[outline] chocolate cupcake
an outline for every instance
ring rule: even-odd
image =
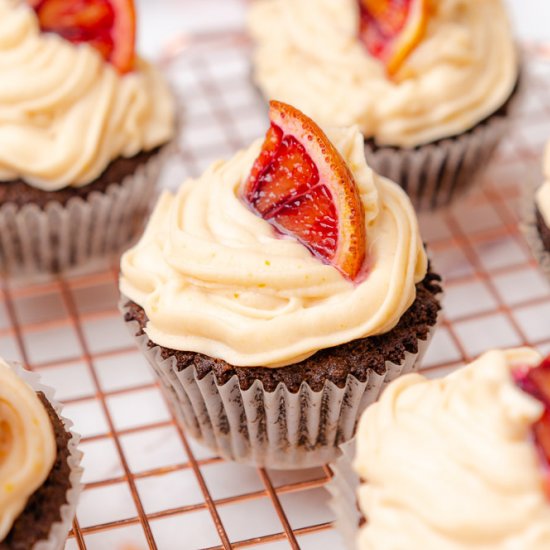
[[[38,376],[0,360],[0,421],[0,526],[0,550],[28,549],[33,550],[59,550],[63,548],[74,517],[80,486],[81,471],[80,464],[81,454],[77,449],[79,437],[70,431],[71,423],[60,416],[61,406],[53,400],[53,391],[41,385]]]
[[[174,101],[161,74],[149,63],[136,57],[134,51],[135,17],[131,1],[110,10],[108,3],[101,8],[109,11],[113,29],[101,28],[101,40],[93,36],[94,28],[80,34],[68,17],[56,13],[61,3],[39,2],[34,10],[25,3],[14,0],[0,0],[0,77],[11,84],[0,90],[0,269],[3,273],[35,275],[83,267],[122,250],[140,233],[151,202],[167,145],[174,134]],[[86,15],[74,13],[75,25]],[[90,8],[84,2],[79,9],[85,11]],[[81,42],[83,36],[90,40],[90,44]]]
[[[349,549],[407,548],[468,550],[474,548],[542,550],[550,546],[550,500],[548,467],[550,459],[548,440],[550,425],[548,390],[550,379],[550,359],[543,361],[539,353],[529,348],[489,351],[467,366],[442,379],[430,380],[416,374],[405,376],[389,385],[380,400],[366,411],[360,420],[354,444],[348,444],[344,454],[334,467],[335,475],[328,487],[334,498],[331,503],[337,517],[336,526],[346,538]],[[366,520],[361,519],[357,503]]]
[[[400,184],[407,192],[416,208],[434,208],[448,204],[474,184],[489,161],[508,125],[512,99],[517,91],[519,62],[509,23],[501,0],[456,0],[397,2],[371,2],[367,0],[344,0],[337,5],[329,0],[254,0],[250,10],[249,27],[255,46],[253,61],[255,82],[266,97],[290,102],[321,123],[346,126],[357,124],[364,136],[367,161],[374,170]]]
[[[526,184],[523,188],[522,205],[522,220],[521,227],[528,243],[544,274],[550,279],[550,141],[546,147],[544,154],[543,164],[543,183],[539,185]],[[540,182],[540,173],[537,178]]]
[[[159,376],[166,395],[187,431],[227,459],[274,468],[303,468],[325,463],[338,455],[338,445],[353,435],[358,414],[377,397],[385,383],[415,368],[435,328],[439,309],[440,278],[429,270],[414,211],[405,193],[395,184],[376,175],[365,163],[362,135],[355,128],[322,130],[311,120],[289,105],[273,102],[270,109],[271,127],[262,146],[261,139],[229,161],[216,162],[198,179],[185,182],[177,194],[163,193],[141,241],[123,256],[121,266],[121,309],[132,335]]]
[[[546,202],[546,199],[550,198],[550,194],[547,193],[550,191],[548,183],[544,183],[544,188],[539,190],[537,194],[536,219],[536,225],[537,231],[545,252],[550,253],[550,216],[548,216],[548,209],[544,208],[541,203]],[[540,210],[547,212],[546,218]]]

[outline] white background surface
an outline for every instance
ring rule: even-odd
[[[242,28],[244,21],[246,0],[137,0],[140,17],[140,33],[139,37],[140,51],[144,54],[150,56],[158,55],[164,45],[183,32],[193,32],[231,28]],[[507,0],[516,32],[521,39],[550,41],[550,0]]]

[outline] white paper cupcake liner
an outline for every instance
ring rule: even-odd
[[[535,194],[542,180],[541,178],[536,184],[533,179],[528,179],[528,182],[523,184],[523,187],[520,206],[520,210],[521,220],[520,227],[533,255],[537,261],[540,269],[547,279],[550,281],[550,253],[545,248],[537,226]]]
[[[334,463],[330,465],[334,475],[326,487],[331,496],[329,505],[335,516],[334,525],[337,531],[343,538],[349,550],[355,550],[355,543],[362,519],[363,519],[357,503],[357,493],[360,483],[360,479],[353,468],[353,461],[356,447],[355,438],[340,446],[341,455]]]
[[[384,386],[399,376],[414,370],[427,348],[436,325],[431,330],[426,340],[418,340],[418,353],[406,352],[404,360],[399,365],[386,361],[386,373],[382,376],[370,370],[364,383],[349,375],[344,387],[340,388],[330,381],[326,383],[321,391],[314,391],[304,382],[297,393],[292,393],[282,383],[272,392],[266,391],[258,380],[247,390],[241,389],[236,375],[223,385],[218,384],[212,371],[200,380],[193,366],[178,372],[176,357],[163,359],[160,346],[151,346],[147,335],[135,336],[139,331],[139,323],[133,321],[126,323],[132,336],[160,379],[162,389],[180,423],[188,433],[225,459],[250,465],[280,469],[301,469],[325,464],[337,458],[339,445],[353,436],[358,418],[363,410],[377,399]],[[127,299],[123,297],[120,303],[121,313],[125,316]]]
[[[25,370],[17,364],[9,364],[18,376],[24,381],[36,392],[42,392],[50,403],[61,420],[66,431],[71,437],[68,443],[69,454],[67,461],[70,471],[70,488],[66,494],[66,502],[60,509],[60,520],[52,525],[47,539],[35,543],[30,550],[62,550],[64,546],[74,518],[79,497],[82,490],[81,480],[83,471],[80,465],[83,454],[77,449],[81,436],[71,431],[73,423],[62,416],[62,405],[54,399],[54,390],[40,383],[40,377],[35,373]]]
[[[365,142],[365,154],[367,162],[374,171],[398,183],[406,191],[417,210],[427,210],[446,206],[472,188],[488,165],[493,154],[508,128],[510,116],[500,116],[494,115],[473,129],[461,135],[411,149],[388,147],[373,148],[370,143]]]
[[[112,255],[119,253],[141,233],[145,220],[154,201],[156,185],[161,168],[172,147],[168,144],[120,182],[114,181],[105,192],[93,192],[85,199],[78,197],[72,198],[64,205],[54,201],[48,203],[43,209],[34,204],[29,204],[19,207],[10,203],[0,206],[0,273],[30,278],[34,276],[82,268],[95,269],[108,261]]]

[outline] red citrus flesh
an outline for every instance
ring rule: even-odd
[[[134,68],[135,60],[136,22],[135,8],[133,0],[28,0],[29,4],[33,7],[37,15],[41,30],[45,32],[52,32],[75,44],[86,43],[93,47],[122,74],[130,71]]]
[[[545,409],[543,415],[533,426],[533,437],[538,450],[544,471],[544,488],[550,499],[550,357],[547,357],[539,366],[532,368],[524,368],[516,369],[514,376],[517,385],[524,391],[543,403]]]
[[[371,55],[381,60],[384,64],[389,75],[395,75],[405,60],[412,52],[422,39],[426,30],[429,13],[429,0],[359,0],[360,18],[360,38]]]
[[[261,152],[254,164],[243,190],[244,200],[255,212],[281,232],[292,236],[302,243],[316,256],[326,263],[332,264],[351,280],[356,279],[365,261],[366,251],[365,225],[363,208],[355,181],[343,158],[320,128],[310,119],[292,106],[273,100],[270,104],[271,126],[266,135]]]

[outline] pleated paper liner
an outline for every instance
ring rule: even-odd
[[[363,410],[377,398],[387,383],[401,375],[415,370],[429,344],[436,325],[432,327],[427,339],[418,341],[417,353],[406,352],[403,361],[398,364],[386,362],[386,373],[381,375],[369,370],[367,381],[362,382],[350,375],[342,389],[327,381],[321,391],[314,391],[304,382],[297,393],[291,393],[282,382],[273,392],[266,391],[258,380],[247,391],[240,388],[237,375],[221,386],[212,372],[200,379],[193,365],[178,372],[176,357],[163,358],[160,347],[153,344],[146,335],[136,336],[140,328],[136,321],[128,321],[127,326],[132,336],[160,379],[162,389],[181,424],[188,433],[223,458],[245,464],[276,469],[297,469],[315,467],[332,461],[340,455],[338,446],[353,436],[357,420]],[[125,316],[128,300],[123,297],[120,303],[121,312]]]
[[[354,550],[356,546],[356,540],[361,523],[364,519],[358,507],[357,498],[357,493],[360,483],[360,479],[353,468],[353,461],[356,447],[355,438],[340,446],[341,455],[334,463],[330,465],[334,475],[326,487],[331,496],[329,503],[335,518],[334,525],[337,531],[343,538],[348,549]]]
[[[446,206],[463,195],[477,184],[488,165],[497,147],[509,126],[509,116],[494,115],[483,123],[459,136],[442,140],[410,149],[374,146],[370,141],[365,141],[365,151],[367,163],[376,172],[398,183],[408,194],[416,210],[428,210]]]
[[[82,490],[81,478],[82,474],[81,462],[82,454],[78,449],[80,436],[71,431],[72,422],[61,415],[63,406],[54,399],[54,390],[40,383],[40,377],[35,373],[25,370],[17,364],[10,364],[15,373],[29,386],[37,393],[42,392],[61,420],[67,433],[71,435],[68,445],[69,455],[67,459],[67,463],[70,469],[70,488],[66,494],[66,501],[60,510],[60,520],[52,524],[47,539],[39,541],[29,550],[62,550],[64,546],[74,518],[79,497]]]

